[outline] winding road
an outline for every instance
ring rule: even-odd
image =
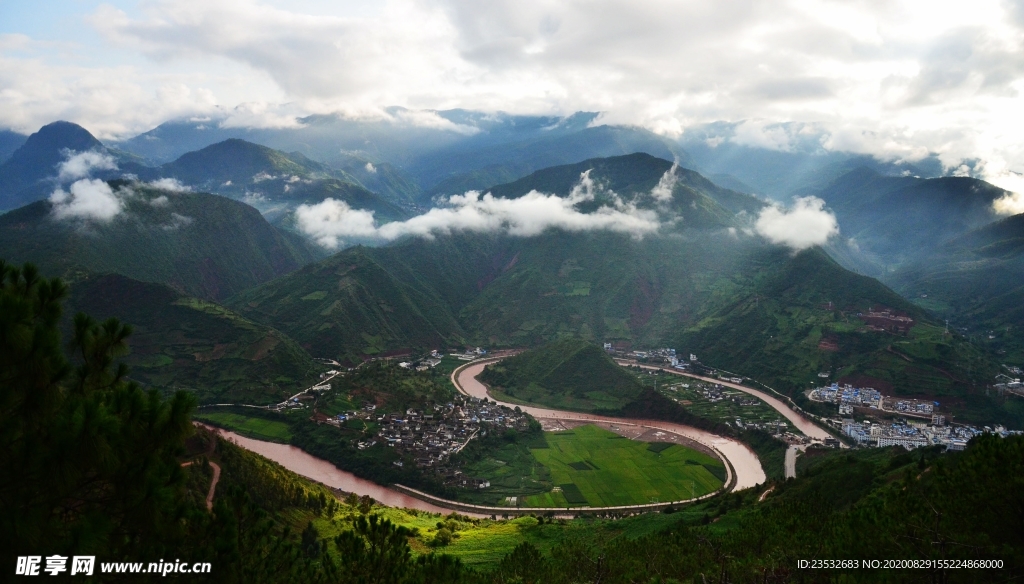
[[[517,407],[536,418],[543,420],[578,422],[596,422],[669,432],[697,442],[716,451],[727,460],[730,477],[735,476],[734,489],[739,490],[754,487],[765,482],[766,477],[759,460],[751,449],[738,441],[681,424],[653,420],[618,418],[502,402],[490,396],[486,386],[476,378],[486,366],[504,357],[498,357],[471,362],[456,369],[450,377],[457,390],[468,396],[489,399],[507,407]],[[362,495],[369,495],[387,505],[411,508],[440,513],[444,513],[460,503],[446,501],[403,487],[402,492],[384,487],[342,471],[330,463],[312,456],[293,446],[251,439],[218,429],[218,434],[245,448],[277,462],[292,471],[327,485]],[[775,397],[760,391],[723,381],[665,369],[667,372],[727,386],[758,397],[778,411],[800,431],[813,438],[826,438],[828,434]],[[792,477],[795,458],[795,451],[787,453],[786,475]],[[471,515],[485,516],[495,511],[481,507],[479,512]],[[215,477],[208,496],[208,505],[212,506],[212,497],[216,482]],[[514,511],[529,512],[537,509],[522,508]],[[647,505],[633,506],[639,509]]]
[[[738,384],[718,379],[696,375],[664,367],[638,364],[632,361],[615,359],[621,365],[639,365],[642,369],[659,370],[676,375],[713,383],[741,391],[759,398],[786,418],[799,431],[810,438],[821,440],[831,437],[829,433],[794,410],[783,401],[767,393]]]

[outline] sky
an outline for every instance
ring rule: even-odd
[[[28,133],[55,119],[73,120],[104,139],[129,137],[171,119],[227,112],[235,125],[288,126],[304,114],[333,112],[368,117],[391,105],[419,110],[457,108],[530,114],[568,114],[580,110],[601,112],[600,122],[639,125],[672,137],[700,124],[717,121],[739,123],[746,142],[784,151],[800,138],[779,131],[781,121],[793,132],[812,132],[826,149],[870,153],[882,159],[912,161],[935,153],[951,173],[967,169],[1005,188],[1024,193],[1024,71],[1024,0],[920,1],[719,0],[715,1],[526,0],[352,1],[164,0],[97,2],[82,0],[50,0],[43,4],[0,0],[0,126]]]

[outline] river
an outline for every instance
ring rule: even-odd
[[[347,492],[353,492],[361,496],[366,495],[387,506],[416,509],[436,513],[449,514],[451,510],[437,506],[358,477],[348,472],[338,469],[334,464],[313,456],[294,446],[252,439],[223,429],[211,428],[222,437],[248,450],[261,455],[304,477]]]
[[[457,388],[465,394],[480,398],[487,398],[509,407],[517,407],[536,418],[567,420],[584,420],[615,423],[625,422],[645,427],[671,432],[713,447],[729,460],[736,474],[735,490],[753,487],[766,481],[766,476],[758,458],[750,448],[738,441],[681,424],[651,420],[639,420],[624,418],[618,418],[574,412],[570,412],[503,402],[498,401],[488,394],[486,386],[476,378],[491,361],[471,364],[454,372],[452,378]]]
[[[214,429],[223,437],[248,450],[261,455],[300,475],[333,488],[368,496],[387,506],[407,508],[436,513],[448,514],[449,510],[382,486],[339,469],[332,463],[313,456],[294,446],[252,439],[223,429]],[[729,460],[736,474],[735,489],[740,490],[764,483],[766,479],[762,466],[753,451],[740,442],[681,424],[660,421],[617,418],[519,405],[522,410],[537,418],[554,420],[585,421],[632,424],[677,434],[712,447]],[[453,373],[452,380],[462,392],[475,397],[492,399],[486,388],[476,377],[489,362],[471,364]],[[517,404],[498,402],[516,408]]]

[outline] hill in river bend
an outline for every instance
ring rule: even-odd
[[[488,366],[481,376],[482,380],[493,388],[512,398],[559,408],[618,410],[637,398],[643,390],[639,383],[627,372],[616,364],[602,348],[593,343],[573,338],[568,338],[552,342]]]

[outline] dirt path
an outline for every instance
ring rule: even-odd
[[[216,487],[219,481],[221,473],[221,467],[216,463],[212,461],[208,461],[213,470],[213,475],[206,499],[206,504],[208,511],[212,512],[213,503]],[[204,454],[207,458],[215,452],[216,444],[216,435],[215,433],[208,449]],[[181,467],[187,467],[193,465],[194,461],[190,461],[181,463]]]
[[[221,473],[221,469],[219,465],[211,461],[209,464],[213,469],[213,476],[206,500],[206,503],[208,511],[212,512],[214,498],[216,487],[219,481]]]

